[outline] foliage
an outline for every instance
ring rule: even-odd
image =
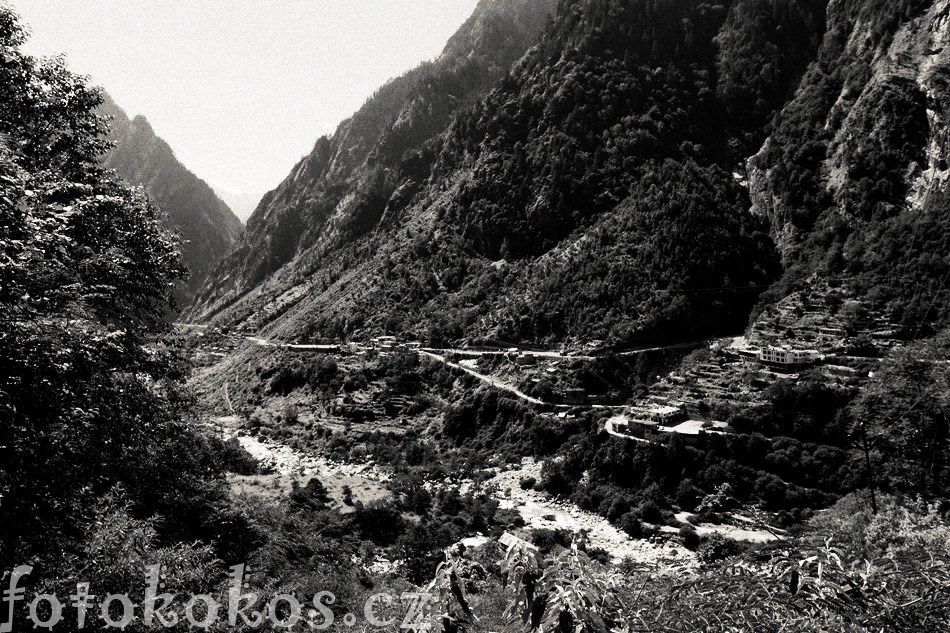
[[[0,486],[6,519],[0,529],[0,563],[77,551],[89,526],[96,501],[119,483],[134,519],[181,516],[181,520],[157,522],[160,539],[223,537],[228,521],[214,445],[194,430],[187,418],[190,399],[180,385],[185,370],[175,351],[156,336],[165,330],[171,290],[183,271],[176,245],[165,232],[161,215],[146,198],[118,183],[96,166],[105,145],[103,124],[95,113],[100,94],[66,69],[61,58],[38,61],[18,51],[24,35],[9,8],[0,9],[0,252],[0,318],[5,326],[0,334],[0,409],[4,422],[0,429]]]
[[[817,377],[797,382],[785,381],[776,382],[765,390],[766,406],[747,408],[738,412],[729,419],[730,426],[742,433],[758,432],[768,436],[780,436],[792,438],[804,443],[817,443],[845,448],[851,444],[847,421],[844,411],[855,395],[852,391],[828,386]]]
[[[854,440],[871,480],[868,484],[890,490],[929,497],[945,494],[950,476],[950,430],[948,413],[950,386],[950,369],[945,362],[948,343],[947,334],[943,333],[934,339],[915,343],[894,354],[877,370],[849,409]]]
[[[221,461],[222,468],[227,471],[241,475],[250,475],[257,474],[260,469],[260,464],[254,457],[243,448],[237,438],[234,437],[222,442],[217,452]]]
[[[155,521],[133,519],[120,488],[116,488],[103,497],[92,510],[92,527],[77,550],[51,563],[51,568],[43,571],[48,575],[31,588],[27,599],[46,593],[63,597],[75,593],[77,579],[90,584],[90,594],[105,596],[112,594],[127,595],[137,605],[144,601],[147,568],[160,565],[164,591],[178,596],[204,593],[221,596],[222,567],[209,546],[180,543],[161,547]],[[92,609],[82,626],[77,621],[77,609],[63,609],[64,620],[56,630],[108,630],[94,620]],[[189,630],[184,616],[184,601],[177,601],[163,613],[165,617],[177,617],[181,624],[167,629],[176,633]],[[142,622],[136,622],[127,630],[139,632],[148,629]]]
[[[858,535],[851,530],[853,499],[831,511],[834,521],[824,521],[822,529],[759,552],[747,552],[721,539],[714,541],[718,553],[712,554],[712,540],[702,546],[706,565],[689,572],[635,569],[625,575],[606,573],[572,546],[543,558],[523,542],[510,545],[499,571],[506,584],[499,589],[507,605],[508,626],[515,630],[597,631],[616,630],[684,631],[846,631],[851,632],[940,630],[950,624],[950,575],[947,571],[947,518],[933,509],[888,498],[885,514],[865,522]],[[433,586],[458,589],[440,591],[440,611],[459,616],[450,621],[443,620],[443,631],[475,630],[484,614],[477,597],[448,581],[464,561],[449,556]],[[873,544],[873,550],[889,557],[860,558],[851,547],[857,538]],[[872,515],[865,505],[861,510],[866,519]]]

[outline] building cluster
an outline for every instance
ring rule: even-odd
[[[804,372],[831,385],[852,385],[861,378],[853,363],[877,356],[901,344],[899,327],[890,322],[886,314],[863,303],[853,292],[841,285],[832,286],[820,280],[811,280],[800,290],[765,310],[744,336],[720,340],[691,356],[678,368],[649,386],[650,397],[625,416],[626,423],[617,418],[611,426],[623,428],[620,432],[647,439],[670,431],[685,435],[723,431],[712,418],[723,419],[733,411],[764,406],[768,387],[781,381],[796,381]]]
[[[400,341],[394,336],[379,336],[370,340],[370,348],[382,351],[415,350],[421,349],[422,345],[420,341]]]
[[[649,441],[658,441],[670,435],[682,436],[685,442],[697,441],[704,433],[723,433],[729,426],[724,422],[706,420],[690,419],[688,407],[684,403],[676,402],[654,402],[646,406],[631,407],[626,415],[618,416],[613,419],[614,430],[625,435]]]
[[[504,356],[519,366],[533,366],[538,363],[538,359],[537,355],[529,351],[523,351],[517,348],[509,348],[504,352]]]
[[[662,402],[654,402],[643,405],[631,407],[622,421],[618,420],[617,424],[626,428],[620,430],[635,436],[645,438],[659,432],[661,427],[668,427],[687,419],[688,415],[686,407],[682,403]]]
[[[819,351],[812,349],[800,349],[789,346],[767,346],[760,349],[742,348],[737,351],[738,356],[748,359],[753,360],[768,366],[797,369],[814,365],[823,361],[824,357]]]
[[[385,354],[409,351],[418,351],[423,347],[420,341],[400,341],[396,336],[379,336],[370,339],[368,342],[354,341],[350,342],[343,346],[346,351],[352,354],[359,354],[371,351],[385,355]]]
[[[759,351],[758,358],[759,361],[767,364],[774,364],[790,366],[809,366],[821,360],[821,356],[817,350],[801,350],[788,347],[767,347]]]

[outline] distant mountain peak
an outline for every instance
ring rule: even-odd
[[[145,116],[137,115],[131,120],[108,94],[104,92],[100,115],[110,117],[110,139],[117,145],[102,158],[103,166],[114,170],[130,184],[143,187],[153,200],[167,215],[170,228],[177,232],[182,240],[182,252],[191,276],[179,290],[179,301],[187,305],[214,265],[229,253],[244,230],[241,222],[208,184],[198,178],[177,160],[171,147],[156,134]]]
[[[137,128],[141,128],[142,132],[152,135],[155,135],[154,130],[151,125],[147,118],[143,115],[137,115],[131,120],[131,124]]]

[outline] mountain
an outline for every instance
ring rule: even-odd
[[[950,232],[939,209],[946,208],[946,0],[858,1],[846,0],[739,0],[713,3],[694,0],[562,0],[547,23],[537,1],[482,2],[439,59],[388,83],[330,138],[322,138],[279,188],[264,197],[239,248],[217,268],[195,302],[194,316],[294,340],[399,331],[437,342],[475,338],[528,343],[625,346],[651,341],[675,341],[742,329],[755,307],[777,301],[814,273],[855,285],[904,324],[938,319],[935,296],[947,289]]]
[[[382,220],[390,199],[408,201],[422,186],[434,149],[425,144],[447,128],[458,109],[483,97],[536,39],[557,0],[482,0],[435,61],[423,64],[380,88],[355,115],[341,124],[332,137],[319,138],[311,154],[303,159],[277,189],[265,195],[249,222],[245,237],[203,293],[201,312],[211,311],[241,296],[302,252],[326,253],[366,234]],[[390,211],[388,222],[395,221]]]
[[[212,188],[218,197],[227,204],[237,217],[243,221],[250,217],[263,197],[263,193],[254,193],[234,192],[223,187],[212,184]]]
[[[797,92],[776,117],[771,137],[748,163],[754,213],[766,218],[783,260],[784,276],[765,299],[774,300],[801,287],[805,277],[816,274],[848,284],[854,292],[885,312],[889,318],[916,335],[932,329],[929,324],[946,322],[950,292],[950,226],[948,190],[950,147],[950,3],[945,1],[905,0],[876,2],[830,2],[826,35]]]
[[[208,184],[193,174],[178,161],[169,145],[156,135],[143,115],[130,119],[108,94],[104,94],[99,114],[111,118],[110,140],[116,144],[102,159],[103,167],[115,170],[129,185],[142,186],[167,216],[170,227],[177,232],[182,240],[182,253],[190,274],[177,293],[179,302],[186,306],[216,263],[228,254],[243,232],[241,222]]]

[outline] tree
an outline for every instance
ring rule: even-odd
[[[296,509],[305,510],[318,510],[323,509],[330,500],[330,496],[322,482],[316,477],[312,477],[302,488],[297,480],[292,480],[292,488],[289,498],[290,505]]]
[[[17,559],[79,550],[97,500],[118,484],[136,518],[175,515],[175,521],[160,521],[163,538],[181,536],[194,539],[211,523],[212,506],[222,499],[212,447],[187,424],[189,398],[182,389],[183,365],[174,350],[156,338],[166,330],[173,285],[184,273],[176,243],[163,228],[162,215],[141,193],[127,188],[97,166],[97,158],[106,147],[104,122],[95,115],[100,93],[66,69],[62,58],[39,61],[18,51],[25,35],[11,9],[0,5],[0,320],[0,420],[0,485],[4,516],[0,530],[0,567],[6,568]]]
[[[875,372],[850,409],[852,435],[857,453],[865,468],[869,489],[881,488],[928,496],[944,494],[950,484],[950,368],[945,361],[950,344],[950,337],[944,333],[933,339],[917,342],[896,353]]]

